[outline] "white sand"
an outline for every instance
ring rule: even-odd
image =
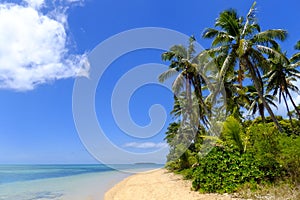
[[[125,179],[106,192],[104,199],[107,200],[227,200],[234,199],[227,195],[209,194],[201,194],[197,192],[191,190],[191,181],[183,180],[181,176],[176,174],[170,173],[163,169],[158,170],[154,170],[146,173],[138,174],[129,177]]]

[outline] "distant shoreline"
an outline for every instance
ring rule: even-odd
[[[134,163],[134,165],[162,165],[164,164],[160,164],[148,162],[140,162],[138,163]]]

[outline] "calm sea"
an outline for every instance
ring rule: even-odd
[[[103,194],[116,183],[132,174],[117,171],[104,165],[0,165],[0,200],[103,200]],[[116,168],[128,171],[138,168],[140,171],[162,167],[162,165],[150,165],[115,165]]]

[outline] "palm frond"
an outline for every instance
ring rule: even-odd
[[[275,50],[269,47],[261,45],[256,45],[256,48],[262,52],[275,58],[282,62],[284,62],[288,63],[289,61],[287,57],[283,54],[282,53]]]
[[[272,30],[268,30],[261,32],[260,32],[253,37],[252,42],[255,43],[269,42],[271,40],[277,39],[281,41],[285,40],[287,36],[287,31],[282,29],[270,29]]]
[[[234,40],[234,37],[231,36],[224,32],[219,32],[215,37],[212,43],[213,48],[215,46],[226,44],[227,44],[231,41]]]
[[[244,36],[250,32],[252,32],[252,29],[253,27],[257,28],[255,26],[251,27],[251,29],[249,29],[249,25],[255,20],[255,10],[256,2],[254,2],[251,7],[247,15],[246,19],[246,23],[244,25],[243,32],[242,30],[241,36],[242,38],[246,37]]]
[[[163,83],[164,82],[168,79],[173,76],[178,75],[178,71],[176,69],[172,68],[169,69],[161,74],[160,74],[158,78],[159,82]]]
[[[280,51],[280,45],[274,40],[270,39],[267,43],[264,44],[267,45],[268,45],[274,49],[278,51]],[[261,44],[263,44],[262,42]]]
[[[263,52],[260,52],[260,51],[253,48],[249,48],[251,49],[248,49],[249,55],[251,55],[251,59],[253,62],[254,63],[262,69],[263,73],[267,73],[270,69],[271,66],[268,60],[264,57]]]
[[[242,38],[246,38],[247,37],[255,34],[256,33],[261,31],[259,24],[258,25],[255,21],[255,23],[249,24],[246,29],[245,33],[244,33]]]
[[[194,36],[191,36],[189,39],[188,54],[187,60],[188,59],[189,60],[194,58],[194,53],[196,52],[195,49],[194,43],[196,40]]]
[[[183,75],[180,73],[176,78],[174,81],[172,85],[172,89],[176,96],[177,95],[181,92],[180,91],[184,88],[184,83],[185,79]]]
[[[162,54],[161,57],[163,61],[168,61],[172,60],[175,55],[175,53],[173,52],[166,52]]]
[[[176,57],[180,59],[181,58],[186,58],[188,57],[188,53],[186,49],[183,45],[175,45],[171,47],[170,50],[170,51],[174,53]]]
[[[227,71],[229,68],[230,67],[234,67],[234,63],[236,62],[236,57],[234,52],[232,51],[226,58],[223,64],[219,73],[219,81],[223,82],[225,77],[225,75]]]
[[[220,137],[215,136],[203,135],[198,136],[202,138],[205,140],[212,140],[217,142],[218,143],[222,143],[223,141],[218,138]]]
[[[297,41],[296,45],[293,47],[297,50],[300,50],[300,41]]]
[[[290,58],[290,62],[292,63],[299,62],[300,60],[300,52],[297,53],[296,53]],[[300,45],[300,44],[299,43],[299,45]]]
[[[217,54],[223,53],[227,53],[230,47],[230,45],[222,45],[222,46],[211,48],[207,50],[207,53],[209,53],[209,55],[213,57]]]
[[[226,31],[227,33],[233,37],[239,36],[240,34],[239,19],[238,15],[236,11],[232,9],[231,9],[221,12],[219,18],[217,18],[217,19],[214,26],[219,27]]]
[[[299,74],[299,71],[295,69],[300,66],[300,61],[297,62],[289,65],[291,68],[295,68],[292,70],[293,69],[289,69],[295,74]]]
[[[252,111],[252,115],[253,115],[257,112],[258,106],[257,108],[257,104],[255,100],[253,101],[252,102],[248,110],[249,110],[249,115]]]
[[[203,38],[207,38],[210,39],[215,37],[219,32],[219,30],[212,28],[209,28],[205,29],[205,30],[202,35]]]
[[[276,96],[269,95],[265,95],[266,102],[270,105],[274,106],[277,110],[278,109],[277,105],[273,102],[277,100]]]

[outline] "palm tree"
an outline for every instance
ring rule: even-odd
[[[265,122],[265,116],[264,112],[265,110],[264,105],[261,100],[259,96],[257,91],[256,90],[253,86],[247,86],[247,95],[249,99],[250,103],[249,108],[248,106],[249,112],[253,111],[252,112],[251,114],[253,115],[258,111],[261,117],[262,117],[262,121]],[[268,94],[264,94],[264,98],[268,105],[271,105],[277,108],[277,106],[274,102],[274,100],[276,100],[275,96],[273,95]]]
[[[175,95],[175,96],[179,97],[184,88],[186,101],[182,101],[188,106],[179,106],[175,97],[175,106],[177,103],[177,108],[185,108],[184,112],[176,112],[182,114],[183,120],[181,121],[186,121],[191,116],[193,107],[193,97],[192,89],[194,89],[197,99],[199,103],[199,110],[200,118],[204,123],[208,123],[204,115],[204,110],[208,110],[203,100],[202,92],[201,88],[204,81],[201,80],[201,76],[198,72],[198,59],[195,55],[195,51],[194,46],[195,39],[192,35],[189,40],[189,45],[187,48],[182,45],[175,45],[171,47],[169,51],[162,54],[162,60],[167,61],[171,61],[170,65],[168,70],[163,73],[159,76],[159,81],[163,82],[167,79],[175,75],[177,75],[172,85],[172,89]]]
[[[296,79],[299,78],[300,74],[298,70],[295,68],[300,66],[300,52],[297,52],[289,59],[290,63],[290,67],[295,69],[293,71],[293,75],[294,79],[292,81],[298,80]],[[300,118],[300,113],[299,106],[297,106],[293,100],[289,91],[287,91],[287,95],[288,95],[294,107],[294,108],[297,113],[299,118]],[[290,89],[299,93],[299,91],[297,87],[294,86],[296,85],[288,84],[291,86]],[[295,50],[300,50],[300,41],[298,41],[295,46],[294,45]],[[291,83],[291,80],[289,80],[288,83]]]
[[[174,139],[177,134],[179,127],[179,123],[175,122],[172,123],[170,123],[165,134],[166,134],[166,137],[164,138],[171,148],[172,147],[175,145],[172,143]]]
[[[250,76],[260,99],[267,110],[278,129],[282,130],[272,110],[266,101],[263,95],[263,83],[261,73],[267,71],[270,65],[264,55],[271,55],[275,57],[279,57],[282,55],[272,48],[278,46],[276,39],[283,41],[286,37],[287,33],[285,30],[277,29],[261,31],[255,16],[255,8],[256,2],[254,2],[245,19],[243,17],[239,17],[235,10],[232,9],[221,12],[215,23],[215,28],[207,28],[203,34],[203,38],[213,38],[212,45],[209,51],[214,55],[225,61],[222,64],[220,71],[219,80],[223,81],[228,70],[232,70],[237,66],[237,79],[242,87],[242,85],[246,74]]]
[[[268,91],[272,91],[273,89],[273,95],[279,95],[279,103],[281,103],[281,98],[283,98],[287,109],[287,113],[291,113],[287,102],[287,98],[289,98],[293,105],[295,110],[300,118],[300,113],[291,95],[290,91],[296,92],[299,93],[299,91],[298,87],[293,84],[293,82],[300,78],[300,74],[297,68],[300,64],[300,58],[299,53],[295,53],[289,60],[288,58],[284,59],[280,59],[272,58],[272,57],[269,59],[271,64],[271,70],[263,77],[267,78],[268,83],[267,90]],[[282,57],[286,57],[285,53],[284,55],[283,53]],[[292,121],[290,116],[289,114],[290,121]]]
[[[191,70],[194,66],[193,65],[193,59],[195,58],[194,54],[195,52],[193,43],[196,39],[192,36],[189,41],[189,45],[188,49],[182,45],[175,45],[169,49],[171,50],[162,54],[162,60],[165,61],[171,61],[171,63],[168,70],[160,75],[159,78],[159,82],[163,82],[167,79],[175,75],[178,75],[173,83],[172,88],[174,93],[177,94],[184,88],[184,82],[185,80],[186,91],[189,95],[186,96],[190,96],[191,86]]]
[[[243,117],[243,110],[249,108],[251,103],[251,99],[249,97],[248,88],[246,87],[242,87],[237,79],[238,77],[235,75],[238,73],[230,73],[225,75],[226,77],[224,81],[224,88],[226,95],[226,110],[227,116],[233,115],[236,119],[242,119]]]
[[[179,95],[180,91],[184,88],[184,81],[185,83],[186,98],[190,104],[191,92],[191,68],[193,68],[193,64],[192,61],[194,58],[194,52],[193,42],[195,41],[194,37],[191,37],[189,42],[189,46],[187,50],[183,45],[176,45],[172,47],[171,47],[170,51],[166,52],[162,54],[162,60],[165,61],[171,61],[171,63],[168,70],[159,76],[159,80],[160,82],[164,82],[164,81],[172,76],[177,75],[177,76],[174,82],[173,81],[172,89],[175,94],[175,95]]]

